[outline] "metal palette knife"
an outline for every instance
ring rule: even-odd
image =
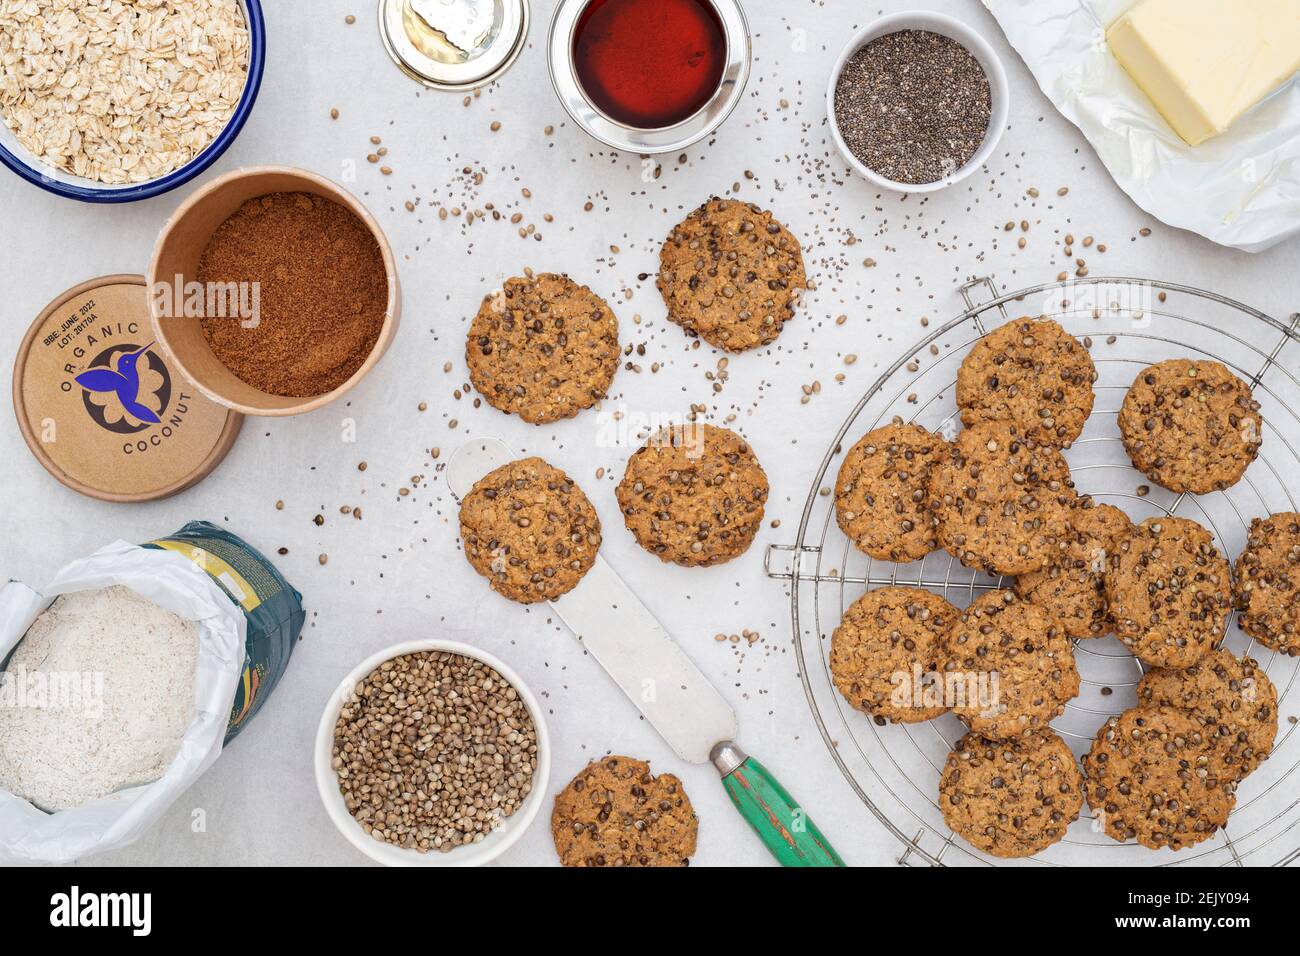
[[[795,800],[759,762],[748,756],[735,742],[738,721],[732,708],[599,553],[592,567],[574,589],[549,605],[682,760],[698,764],[713,762],[734,805],[782,865],[797,867],[844,866],[843,861]],[[469,493],[475,482],[492,470],[518,457],[499,439],[478,439],[461,446],[448,462],[445,474],[451,491],[459,500]]]

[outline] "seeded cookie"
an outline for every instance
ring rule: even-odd
[[[1071,822],[1077,819],[1083,803],[1083,777],[1066,742],[1050,730],[1030,732],[1014,740],[991,740],[971,732],[963,737],[949,754],[940,780],[940,806],[947,826],[977,848],[999,858],[1028,857],[1063,839]]]
[[[849,450],[839,471],[835,491],[836,518],[839,526],[861,551],[881,561],[906,562],[921,558],[937,548],[937,520],[930,505],[929,480],[930,470],[947,455],[947,442],[919,426],[898,421],[871,431]]]
[[[747,551],[760,528],[769,491],[768,479],[748,443],[731,430],[710,425],[692,424],[660,431],[631,456],[616,494],[627,526],[641,546],[664,561],[686,566],[703,566],[724,563]]]
[[[651,775],[648,763],[623,756],[609,756],[593,762],[578,774],[555,799],[550,828],[561,863],[567,867],[686,867],[696,849],[698,820],[680,780],[671,774]]]
[[[1218,362],[1177,359],[1153,365],[1139,373],[1121,405],[1118,421],[1124,445],[1135,467],[1155,482],[1175,492],[1205,493],[1235,485],[1259,453],[1262,437],[1262,418],[1249,386]]]
[[[1067,532],[1060,541],[1057,553],[1049,561],[1048,568],[1016,578],[1015,589],[1019,595],[1048,612],[1070,638],[1097,638],[1109,634],[1113,629],[1104,587],[1107,559],[1133,530],[1132,522],[1124,512],[1110,505],[1095,505],[1091,498],[1082,495],[1069,513]]]
[[[1064,712],[1065,703],[1079,695],[1080,681],[1070,641],[1045,611],[1018,598],[1011,590],[995,590],[982,595],[960,614],[946,637],[948,683],[959,685],[964,699],[951,701],[953,713],[965,721],[972,731],[994,739],[1014,738],[1026,732],[1047,727],[1052,720]]]
[[[1231,577],[1228,562],[1220,556],[1208,531],[1192,520],[1172,517],[1147,518],[1119,543],[1118,549],[1111,555],[1105,581],[1106,592],[1118,637],[1140,660],[1153,667],[1187,668],[1205,656],[1221,641],[1231,609]]]
[[[886,587],[866,593],[850,607],[833,633],[829,664],[836,688],[853,707],[884,722],[914,723],[936,718],[947,711],[936,675],[940,675],[945,657],[945,637],[959,612],[943,598],[922,588]]]
[[[969,427],[985,421],[1010,421],[1018,425],[1025,436],[1047,446],[1068,447],[1080,434],[1093,408],[1096,369],[1086,347],[1053,320],[1024,318],[1008,323],[984,336],[963,360],[958,374],[956,400],[963,422]]]
[[[941,546],[968,567],[1012,576],[1044,569],[1067,530],[1067,515],[1076,497],[1069,469],[1059,451],[1025,438],[1018,425],[1004,422],[985,422],[962,431],[950,445],[947,457],[931,470],[929,488],[933,508],[939,520],[938,539]]]
[[[784,322],[792,317],[799,295],[807,286],[800,242],[769,212],[749,203],[713,198],[694,211],[672,231],[662,247],[657,285],[667,305],[670,319],[691,335],[696,335],[715,347],[736,352],[767,345],[778,337]]]
[[[465,350],[473,387],[493,406],[537,425],[572,417],[604,398],[620,362],[617,319],[607,304],[596,294],[563,275],[543,274],[508,279],[501,291],[485,298],[470,328]]]
[[[1083,763],[1087,801],[1108,834],[1118,841],[1135,840],[1147,848],[1177,850],[1207,840],[1226,823],[1235,803],[1235,785],[1215,776],[1212,747],[1195,718],[1189,713],[1169,706],[1134,708],[1110,719],[1101,727]]]
[[[1220,776],[1239,781],[1255,770],[1270,754],[1278,729],[1277,692],[1272,682],[1252,658],[1239,659],[1229,650],[1222,648],[1188,668],[1179,670],[1155,669],[1146,673],[1138,685],[1137,695],[1141,705],[1172,706],[1190,712],[1196,717],[1215,752]]]
[[[460,531],[466,557],[477,572],[489,580],[492,589],[515,602],[532,603],[553,600],[574,588],[593,564],[602,539],[599,516],[582,490],[562,471],[535,457],[503,464],[477,482],[460,504]]]
[[[1300,583],[1300,513],[1282,512],[1265,519],[1253,518],[1248,535],[1247,546],[1237,560],[1234,591],[1235,604],[1240,613],[1238,623],[1241,629],[1264,646],[1293,657],[1300,656],[1300,602],[1297,587]]]

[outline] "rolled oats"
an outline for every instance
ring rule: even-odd
[[[208,147],[232,117],[248,78],[250,42],[248,28],[237,0],[0,0],[0,116],[24,148],[57,169],[106,184],[124,185],[154,180],[183,166]]]

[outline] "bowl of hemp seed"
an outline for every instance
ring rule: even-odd
[[[516,842],[536,818],[549,790],[550,752],[546,721],[537,699],[514,671],[492,655],[463,643],[421,639],[388,648],[362,661],[339,685],[325,707],[316,735],[314,760],[317,785],[328,816],[348,842],[374,861],[391,866],[481,866],[496,859]]]
[[[902,192],[930,193],[961,181],[983,166],[997,146],[1009,115],[1009,85],[996,51],[974,30],[956,19],[942,14],[917,11],[881,17],[858,32],[845,47],[831,73],[827,95],[829,126],[838,150],[853,169],[878,188]]]

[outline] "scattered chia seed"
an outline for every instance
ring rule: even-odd
[[[846,145],[856,158],[879,175],[899,183],[922,184],[939,181],[964,166],[981,146],[991,120],[991,91],[987,76],[975,57],[956,41],[931,31],[905,30],[879,37],[854,54],[847,62],[837,84],[834,100],[835,118]]]

